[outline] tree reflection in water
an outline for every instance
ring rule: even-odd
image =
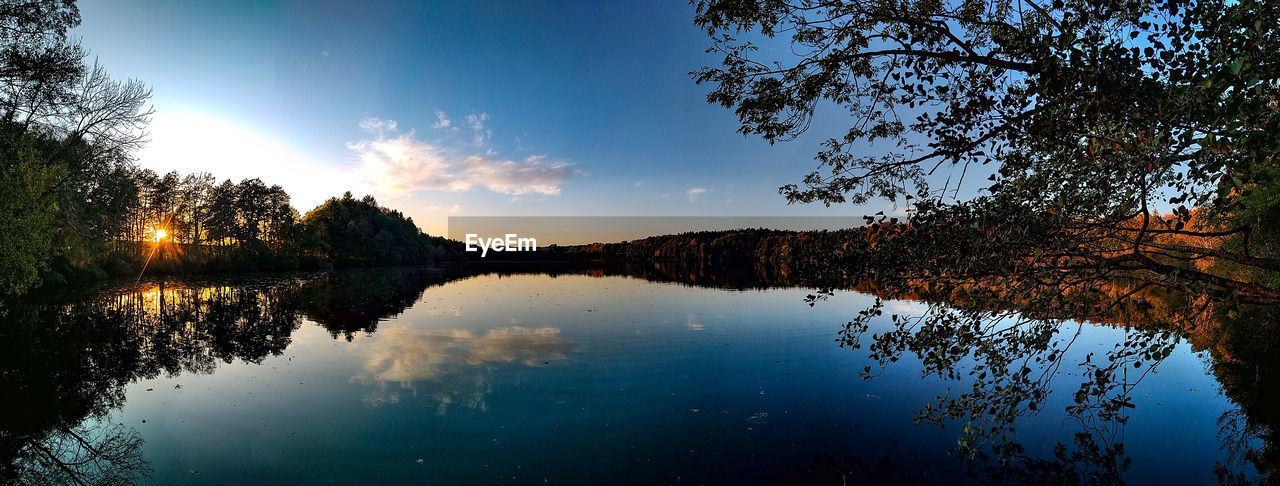
[[[37,304],[5,303],[0,331],[4,371],[0,398],[11,408],[0,424],[5,479],[32,484],[130,484],[149,471],[139,452],[142,440],[133,428],[110,422],[108,413],[124,404],[124,387],[131,382],[183,373],[212,373],[219,362],[242,361],[256,363],[268,356],[281,354],[289,344],[291,332],[299,326],[299,314],[291,300],[303,283],[299,280],[284,279],[240,285],[183,286],[172,283],[151,283],[119,289],[91,299]]]
[[[871,380],[905,356],[920,360],[922,374],[950,381],[952,390],[917,409],[916,423],[955,426],[959,431],[954,452],[979,481],[998,483],[1121,483],[1130,463],[1123,444],[1123,428],[1135,405],[1130,397],[1183,339],[1212,355],[1211,370],[1237,408],[1219,418],[1221,446],[1229,456],[1215,471],[1224,484],[1269,479],[1280,463],[1276,427],[1280,408],[1274,379],[1280,333],[1275,308],[1224,304],[1221,300],[1165,295],[1149,288],[1118,283],[1049,290],[1017,285],[934,286],[900,282],[895,285],[841,282],[804,269],[773,268],[719,272],[712,268],[646,264],[600,267],[507,268],[499,273],[574,273],[596,276],[622,275],[654,281],[730,289],[800,286],[829,289],[811,296],[814,304],[835,288],[877,294],[877,304],[855,316],[840,332],[839,345],[867,348],[872,361],[863,376]],[[470,363],[536,362],[569,354],[576,348],[560,339],[555,328],[505,328],[483,333],[378,329],[378,323],[413,305],[427,288],[494,270],[409,269],[250,279],[150,283],[108,291],[93,298],[33,303],[12,302],[0,307],[0,396],[8,410],[0,420],[0,472],[5,482],[110,484],[131,483],[149,472],[139,452],[142,438],[130,427],[110,421],[109,412],[123,405],[125,385],[135,381],[187,373],[211,374],[220,363],[259,361],[282,354],[304,319],[319,323],[336,339],[387,332],[385,345],[371,351],[362,379],[416,392],[415,383],[432,380],[437,401],[483,407],[484,377],[464,372]],[[1054,391],[1071,393],[1065,411],[1078,428],[1071,443],[1058,444],[1047,454],[1030,451],[1016,440],[1019,421],[1044,412]],[[886,461],[823,457],[778,477],[781,482],[823,471],[849,476],[911,482],[910,467]],[[1123,327],[1125,338],[1103,353],[1088,353],[1072,348],[1084,322]],[[923,310],[894,315],[880,298],[923,302]],[[888,331],[871,333],[872,328],[888,322]],[[456,393],[441,392],[452,383]]]
[[[137,378],[141,362],[142,337],[132,332],[126,314],[100,311],[98,307],[87,303],[61,306],[27,306],[15,303],[3,307],[3,325],[0,334],[0,396],[7,410],[0,418],[0,473],[5,483],[48,484],[128,484],[149,471],[139,452],[140,441],[136,432],[122,425],[102,422],[109,411],[123,404],[123,386]]]
[[[75,296],[38,303],[6,302],[0,308],[0,395],[7,412],[0,417],[0,475],[3,481],[32,484],[132,484],[150,471],[139,451],[143,440],[132,427],[110,422],[109,412],[123,406],[125,386],[132,382],[183,373],[210,374],[222,363],[241,362],[255,363],[283,353],[304,316],[342,316],[370,310],[361,328],[371,333],[377,320],[403,312],[429,283],[441,283],[461,276],[421,271],[379,271],[383,285],[354,288],[334,289],[344,281],[333,277],[301,276],[272,278],[148,283],[114,289],[90,298]],[[329,328],[336,335],[350,327]],[[316,319],[328,326],[333,322],[350,322]]]
[[[1094,279],[1049,286],[1041,282],[849,281],[832,266],[815,261],[810,268],[757,268],[755,273],[719,272],[710,265],[632,264],[596,274],[628,275],[649,280],[734,289],[800,286],[820,289],[805,299],[813,306],[842,288],[876,295],[875,304],[853,316],[839,331],[839,346],[867,349],[871,362],[860,375],[873,380],[894,363],[909,357],[919,361],[922,375],[952,383],[948,390],[916,411],[915,423],[959,428],[953,451],[978,482],[1000,484],[1122,484],[1131,461],[1124,450],[1123,429],[1135,406],[1130,397],[1182,341],[1189,342],[1194,350],[1210,352],[1210,366],[1225,395],[1238,407],[1219,418],[1221,448],[1229,454],[1213,471],[1224,484],[1266,483],[1280,466],[1276,432],[1280,417],[1274,373],[1278,359],[1280,308],[1236,303],[1228,296],[1170,294],[1152,286]],[[1072,393],[1064,412],[1078,427],[1071,444],[1057,443],[1048,456],[1032,456],[1016,435],[1018,420],[1043,413],[1053,391]],[[1101,354],[1072,349],[1085,325],[1115,326],[1123,330],[1123,339]],[[845,477],[866,477],[863,459],[852,457],[835,467]],[[907,313],[886,312],[885,299],[923,302],[924,310]],[[892,483],[917,481],[909,475],[890,475]],[[828,463],[817,459],[804,470],[818,470]],[[887,319],[888,331],[870,331]]]
[[[139,451],[143,440],[133,428],[109,421],[109,412],[124,405],[125,386],[132,382],[185,373],[210,374],[222,363],[240,362],[257,363],[284,352],[304,318],[325,327],[333,337],[351,340],[358,333],[374,334],[380,321],[400,314],[417,301],[426,288],[477,275],[476,270],[408,268],[265,277],[153,282],[120,287],[92,296],[74,295],[37,303],[5,302],[0,308],[0,396],[8,411],[0,419],[0,480],[33,484],[132,484],[150,471]],[[414,380],[446,378],[459,382],[478,378],[458,371],[473,363],[558,360],[577,349],[556,336],[558,329],[502,328],[467,339],[466,331],[446,332],[445,339],[412,339],[401,342],[391,335],[385,342],[410,346],[397,356],[395,347],[387,348],[370,367],[389,366],[404,373],[385,376],[412,390]],[[443,387],[433,392],[443,404],[457,394]],[[411,346],[428,341],[438,349],[416,349]],[[419,359],[428,359],[428,366],[417,366]]]
[[[401,270],[392,269],[383,271],[353,271],[320,275],[302,288],[295,296],[299,307],[306,317],[327,329],[333,337],[351,341],[358,333],[371,334],[375,332],[380,321],[399,314],[414,304],[428,288],[442,285],[457,280],[474,276],[474,272],[461,269],[435,269]]]

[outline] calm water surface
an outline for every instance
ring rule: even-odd
[[[3,436],[12,476],[62,478],[47,457],[87,458],[98,448],[118,452],[119,458],[92,458],[97,468],[138,461],[151,471],[142,483],[173,484],[322,483],[515,484],[818,484],[842,474],[850,481],[937,483],[992,480],[953,451],[965,425],[954,420],[917,425],[915,418],[940,396],[968,390],[971,381],[922,374],[920,358],[911,353],[866,380],[867,350],[838,346],[838,331],[874,297],[847,291],[811,307],[804,302],[807,289],[730,290],[599,274],[442,274],[439,270],[415,269],[128,285],[71,303],[18,309],[9,315],[6,367],[8,422]],[[1106,353],[1135,332],[1124,328],[1062,323],[1061,338],[1074,340],[1050,382],[1050,396],[1015,422],[1022,467],[1059,467],[1087,478],[1089,468],[1111,468],[1128,483],[1214,483],[1216,467],[1257,474],[1222,449],[1232,433],[1224,419],[1245,413],[1225,395],[1210,368],[1214,358],[1173,336],[1173,352],[1153,369],[1137,368],[1129,379],[1138,380],[1119,419],[1099,424],[1066,412],[1081,382],[1075,363]],[[1082,433],[1105,445],[1122,444],[1121,449],[1084,460],[1070,456]],[[924,304],[893,300],[886,308],[903,315],[922,312]],[[888,312],[867,334],[890,330]]]

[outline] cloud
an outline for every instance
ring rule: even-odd
[[[697,196],[704,193],[708,192],[709,190],[705,188],[699,187],[691,187],[685,192],[688,196],[690,202],[696,201]]]
[[[701,331],[705,330],[705,325],[697,322],[692,313],[689,313],[687,321],[686,328],[693,331]]]
[[[566,162],[549,159],[540,154],[517,160],[504,159],[492,151],[471,155],[460,154],[433,143],[416,140],[413,132],[397,134],[395,121],[372,118],[361,122],[360,126],[372,134],[373,138],[347,144],[348,148],[358,157],[362,176],[382,192],[394,195],[403,195],[420,190],[466,191],[479,187],[507,195],[539,194],[544,195],[558,195],[561,190],[560,186],[582,173]],[[488,115],[468,115],[466,123],[470,126],[483,131],[483,122]]]
[[[447,207],[442,205],[436,204],[426,205],[424,209],[434,212],[438,213],[442,212],[450,214],[455,214],[459,212],[462,208],[462,206],[458,204],[453,204]]]
[[[467,125],[473,132],[473,144],[477,146],[483,146],[492,135],[492,131],[485,128],[484,123],[488,118],[487,113],[482,113],[476,114],[470,114],[465,117],[465,121]]]
[[[888,307],[896,313],[905,314],[919,314],[926,311],[927,307],[918,303],[903,301],[898,301],[890,304]]]
[[[561,338],[559,327],[540,327],[512,326],[489,330],[481,334],[465,329],[426,329],[391,327],[379,329],[372,342],[365,345],[365,362],[361,371],[352,378],[355,382],[374,384],[378,386],[365,401],[371,404],[395,403],[400,400],[400,389],[417,392],[419,383],[428,383],[424,390],[438,404],[437,413],[444,414],[450,404],[481,410],[487,409],[486,396],[493,391],[488,378],[494,364],[510,363],[533,367],[565,362],[569,356],[579,350],[578,346]]]
[[[466,115],[465,120],[468,126],[474,131],[480,131],[484,130],[483,122],[488,119],[487,113],[473,114]]]
[[[452,120],[448,119],[445,112],[438,109],[435,113],[437,120],[432,126],[438,129],[443,129],[450,128],[452,124]],[[457,126],[452,128],[456,130]]]
[[[360,128],[367,131],[380,134],[383,132],[394,132],[397,127],[397,122],[393,120],[384,120],[376,118],[368,118],[360,122]]]
[[[420,329],[392,328],[380,329],[377,335],[380,339],[372,345],[362,372],[354,378],[363,381],[387,381],[410,385],[414,382],[434,379],[446,374],[457,373],[466,368],[495,363],[519,363],[529,366],[538,366],[551,361],[563,361],[579,348],[560,337],[560,329],[556,327],[533,328],[520,326],[512,326],[489,330],[481,335],[464,329]]]

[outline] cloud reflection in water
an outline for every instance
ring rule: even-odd
[[[362,370],[353,379],[359,382],[379,384],[379,389],[365,400],[374,405],[399,402],[401,389],[408,389],[416,396],[420,390],[419,383],[430,383],[422,391],[438,404],[437,412],[444,414],[449,404],[457,403],[469,409],[487,410],[485,397],[493,390],[488,377],[490,365],[502,363],[519,363],[529,367],[564,362],[579,347],[561,338],[559,327],[540,327],[510,326],[490,330],[481,334],[465,329],[438,329],[390,328],[379,330],[372,342]],[[392,390],[388,384],[399,383],[399,389]]]

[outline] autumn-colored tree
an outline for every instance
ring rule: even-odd
[[[1256,0],[1055,0],[1051,2],[999,0],[699,0],[695,22],[709,34],[722,63],[692,73],[697,82],[712,86],[707,101],[735,109],[742,131],[774,142],[790,140],[806,130],[819,109],[844,110],[853,121],[843,135],[827,140],[816,158],[819,169],[779,190],[790,202],[861,203],[880,197],[914,203],[910,226],[921,235],[884,249],[915,254],[910,259],[932,274],[957,277],[1014,276],[1060,282],[1065,274],[1138,279],[1162,286],[1227,293],[1252,301],[1280,301],[1280,217],[1280,4]],[[958,201],[951,189],[985,165],[990,176],[983,196]],[[942,167],[953,171],[947,186],[930,185],[930,175]],[[790,42],[792,49],[759,49],[764,42]],[[882,153],[866,150],[871,142],[892,148]]]

